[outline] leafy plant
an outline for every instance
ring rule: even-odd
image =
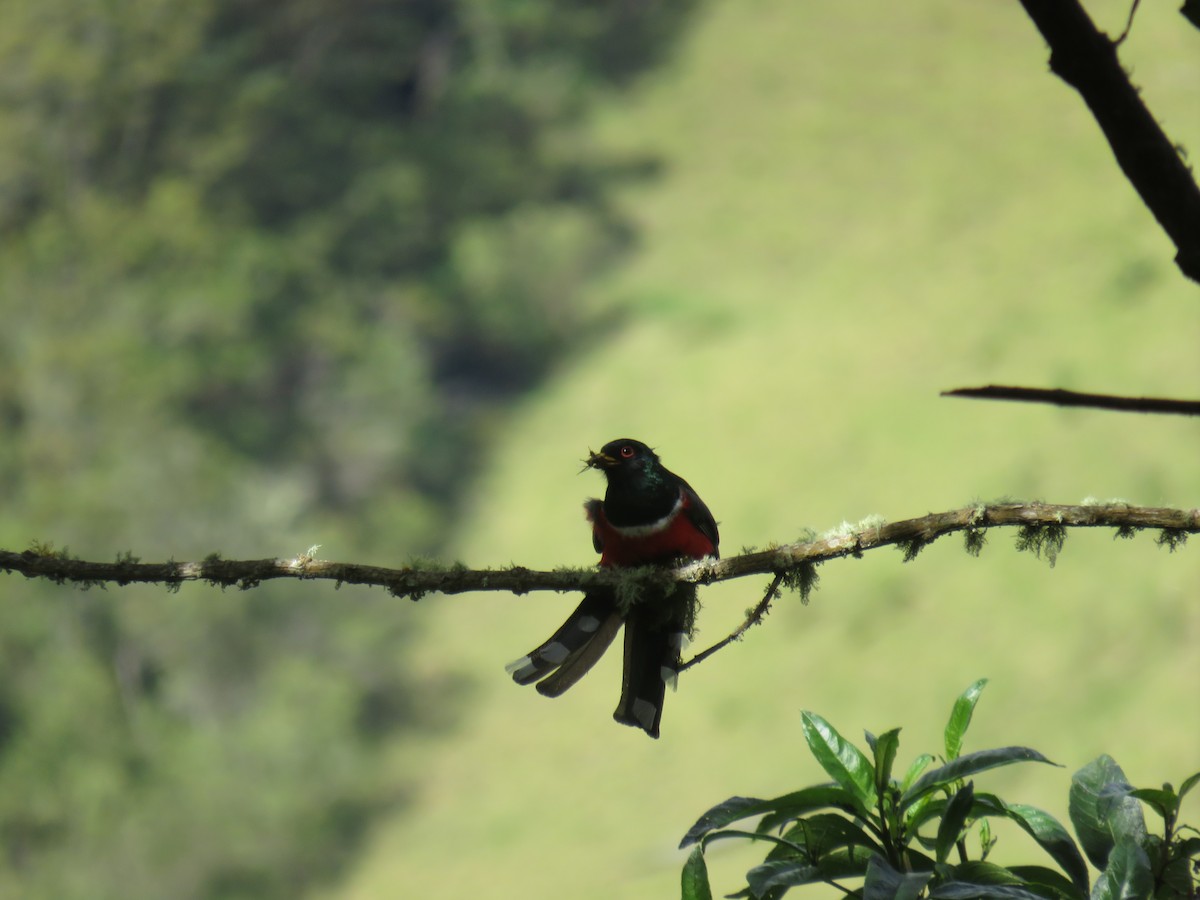
[[[768,800],[733,797],[707,811],[686,834],[680,847],[694,846],[682,873],[682,900],[711,900],[705,854],[712,841],[735,837],[771,845],[763,863],[748,870],[746,887],[730,897],[777,900],[793,886],[823,883],[863,900],[971,900],[975,898],[1086,900],[1196,898],[1200,831],[1177,823],[1182,799],[1200,780],[1200,772],[1188,778],[1179,789],[1134,789],[1118,765],[1103,755],[1074,774],[1068,807],[1083,853],[1063,825],[1043,810],[977,791],[971,777],[986,770],[1021,762],[1051,762],[1035,750],[1013,746],[962,754],[964,739],[986,679],[980,679],[956,699],[944,733],[944,754],[935,768],[932,754],[920,753],[900,778],[893,777],[900,729],[865,735],[869,754],[847,740],[815,712],[803,712],[803,728],[809,750],[833,780]],[[1039,844],[1055,865],[997,865],[987,859],[995,844],[990,819],[1014,821]],[[1161,836],[1147,833],[1141,805],[1149,806],[1164,821]],[[752,830],[729,826],[755,816],[761,817]],[[1092,886],[1084,854],[1101,873]],[[967,840],[973,831],[979,836],[974,856]],[[861,880],[861,887],[848,887],[841,882]]]

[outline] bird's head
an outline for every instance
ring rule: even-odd
[[[628,477],[657,467],[658,457],[650,447],[639,441],[625,438],[607,442],[599,452],[589,451],[584,468],[593,468],[603,471],[607,477]]]

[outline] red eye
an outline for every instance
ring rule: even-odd
[[[635,454],[635,448],[629,445],[624,445],[619,452],[621,457],[627,459],[632,458]]]

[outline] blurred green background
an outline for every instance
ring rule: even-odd
[[[86,559],[290,556],[318,543],[323,557],[393,566],[430,553],[479,565],[576,566],[594,561],[579,502],[603,485],[577,469],[586,448],[623,435],[648,441],[701,492],[720,520],[725,554],[876,515],[902,518],[1003,496],[1075,503],[1088,496],[1191,508],[1200,501],[1195,422],[940,399],[941,389],[994,382],[1189,397],[1200,389],[1200,302],[1170,263],[1173,250],[1123,178],[1081,101],[1046,71],[1046,49],[1017,3],[748,2],[287,4],[139,0],[88,7],[56,0],[9,0],[0,47],[0,547],[48,541]],[[91,898],[661,897],[677,893],[680,836],[702,810],[732,794],[774,795],[824,778],[801,745],[799,710],[815,709],[849,735],[903,725],[901,760],[937,747],[952,698],[976,677],[991,677],[966,749],[1023,742],[1068,767],[999,773],[986,784],[1063,816],[1069,772],[1108,751],[1139,785],[1180,779],[1200,766],[1199,557],[1101,533],[1071,535],[1056,568],[1015,552],[998,532],[978,560],[948,539],[906,565],[888,551],[827,565],[810,607],[786,597],[762,627],[682,678],[657,743],[613,723],[619,653],[556,703],[512,685],[501,668],[557,626],[572,598],[489,594],[399,602],[379,592],[303,584],[224,592],[202,586],[81,592],[10,578],[0,581],[0,897]],[[1200,146],[1200,34],[1162,3],[1142,9],[1121,55],[1173,139]],[[704,590],[699,644],[733,628],[764,585],[745,580]],[[715,887],[730,892],[754,855],[733,847],[713,853]],[[1127,3],[1089,3],[1101,28],[1120,31]],[[1000,859],[1034,855],[1022,835],[1001,831]]]

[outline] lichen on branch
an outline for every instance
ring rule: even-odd
[[[561,568],[545,572],[516,565],[492,569],[472,569],[460,563],[444,564],[422,559],[396,569],[315,559],[314,549],[289,559],[230,560],[215,553],[197,562],[144,563],[127,551],[108,563],[84,561],[43,543],[22,552],[0,550],[0,571],[84,587],[158,582],[176,590],[183,582],[198,581],[221,587],[253,588],[266,581],[289,578],[383,587],[395,595],[416,600],[430,593],[455,594],[488,590],[523,594],[536,591],[577,592],[601,586],[617,589],[627,596],[636,593],[633,582],[707,584],[755,575],[781,575],[785,587],[812,585],[814,564],[887,546],[901,547],[907,561],[916,555],[912,551],[950,533],[965,532],[968,550],[977,551],[988,529],[1018,527],[1018,549],[1030,549],[1056,559],[1067,528],[1110,527],[1123,537],[1142,529],[1158,530],[1158,543],[1174,550],[1200,529],[1200,510],[1139,507],[1123,503],[1064,505],[1035,503],[1003,503],[971,506],[891,523],[876,520],[818,538],[749,552],[719,560],[703,560],[672,569],[650,567],[618,571],[589,568]],[[1053,536],[1053,545],[1033,538]]]

